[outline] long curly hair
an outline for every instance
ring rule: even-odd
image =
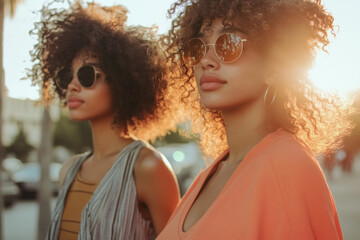
[[[28,74],[34,83],[41,85],[43,101],[48,102],[57,96],[66,105],[65,98],[66,92],[55,83],[63,68],[69,68],[75,55],[82,49],[87,49],[96,55],[99,61],[100,67],[106,76],[106,82],[110,85],[112,103],[115,109],[114,125],[120,128],[125,135],[134,135],[139,138],[147,140],[155,139],[158,135],[164,135],[170,129],[175,129],[177,118],[174,114],[176,110],[171,97],[171,93],[168,89],[169,83],[166,77],[166,71],[164,55],[159,46],[155,28],[135,27],[125,26],[127,10],[123,6],[103,7],[94,3],[85,4],[79,1],[72,2],[68,0],[66,8],[54,8],[52,4],[60,2],[57,0],[43,7],[41,11],[41,20],[37,23],[31,33],[38,37],[38,42],[30,53],[34,64]]]
[[[344,135],[348,134],[352,125],[348,118],[351,111],[341,99],[333,95],[323,93],[314,88],[308,77],[308,71],[312,65],[317,48],[326,51],[325,47],[329,44],[329,34],[335,35],[335,28],[333,24],[333,16],[325,9],[320,0],[177,0],[168,11],[170,18],[173,17],[171,28],[167,35],[163,36],[161,41],[166,50],[168,62],[174,78],[182,84],[182,103],[191,107],[191,115],[194,131],[200,133],[200,142],[205,153],[210,156],[215,157],[227,148],[226,133],[223,120],[219,111],[204,109],[200,103],[192,68],[185,65],[182,56],[182,51],[186,46],[188,41],[196,35],[204,24],[209,27],[215,19],[222,19],[224,26],[237,24],[247,34],[249,38],[271,63],[276,70],[276,82],[277,94],[274,102],[267,105],[266,124],[266,129],[270,132],[280,127],[296,136],[316,153],[323,153],[338,148]]]

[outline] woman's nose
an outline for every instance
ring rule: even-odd
[[[220,64],[219,65],[219,60],[216,55],[214,48],[214,44],[208,44],[207,46],[206,44],[205,54],[202,58],[200,62],[200,63],[204,69],[214,69],[218,68]]]
[[[77,78],[76,74],[74,74],[71,81],[70,82],[67,89],[69,91],[79,91],[81,87],[81,86]]]

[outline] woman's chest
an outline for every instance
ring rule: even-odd
[[[220,163],[217,169],[216,169],[209,175],[205,181],[202,186],[199,186],[200,190],[197,195],[184,220],[183,227],[184,231],[188,231],[209,209],[213,205],[217,198],[224,188],[231,177],[236,168],[226,168]]]
[[[282,222],[286,221],[286,213],[282,204],[281,193],[277,186],[276,178],[270,175],[250,175],[237,173],[230,178],[218,193],[205,190],[196,198],[196,192],[187,198],[181,210],[181,216],[178,220],[178,230],[180,239],[234,239],[233,236],[242,236],[242,239],[262,239],[263,234],[272,234],[274,229],[277,229],[276,223]]]

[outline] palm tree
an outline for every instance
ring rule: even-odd
[[[2,99],[4,95],[4,85],[5,87],[4,80],[3,58],[3,32],[5,13],[9,13],[11,18],[12,17],[14,16],[16,7],[19,3],[23,1],[24,0],[0,0],[0,55],[0,170],[2,167],[2,160],[4,156],[4,151],[3,144],[1,139],[2,133],[2,124],[3,126],[2,119],[3,119],[2,114]],[[0,190],[0,240],[4,239],[3,238],[2,223],[3,198]],[[5,12],[5,7],[9,7],[9,12]],[[0,172],[0,187],[1,185],[1,170]]]
[[[51,191],[49,171],[50,167],[50,163],[52,159],[52,141],[53,143],[52,134],[52,122],[50,116],[49,106],[45,105],[43,110],[42,129],[41,142],[39,152],[39,160],[41,168],[41,174],[40,185],[38,193],[39,212],[38,227],[38,239],[45,239],[50,221],[51,215],[50,207]]]
[[[41,143],[39,151],[39,160],[41,167],[41,174],[40,187],[38,196],[39,208],[38,231],[38,239],[44,239],[47,231],[47,227],[50,220],[50,197],[51,197],[49,177],[49,167],[51,158],[52,140],[51,130],[52,128],[52,124],[49,113],[49,106],[45,106],[43,112],[42,135]],[[25,0],[0,0],[0,34],[1,32],[0,41],[0,136],[2,135],[2,98],[4,95],[4,80],[3,57],[3,28],[5,13],[9,13],[11,18],[14,16],[16,7],[19,3]],[[2,196],[0,190],[0,240],[3,240],[2,221]],[[0,167],[1,169],[1,162],[4,156],[3,145],[0,137]],[[0,185],[1,183],[1,175],[0,177]]]

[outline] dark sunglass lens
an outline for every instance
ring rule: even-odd
[[[68,88],[68,86],[72,80],[73,74],[72,76],[72,72],[68,69],[66,68],[59,71],[56,79],[56,83],[58,87],[64,90]]]
[[[95,71],[94,67],[90,66],[84,66],[79,69],[77,74],[78,78],[79,81],[82,86],[87,88],[91,87],[94,83],[95,79]]]
[[[203,42],[199,39],[194,39],[190,40],[186,49],[184,52],[184,63],[190,66],[194,66],[198,64],[203,56],[204,56],[205,50],[205,46]]]
[[[218,56],[223,62],[227,63],[235,61],[241,54],[242,52],[242,46],[241,37],[233,33],[227,33],[220,35],[217,40],[215,45],[215,49]]]

